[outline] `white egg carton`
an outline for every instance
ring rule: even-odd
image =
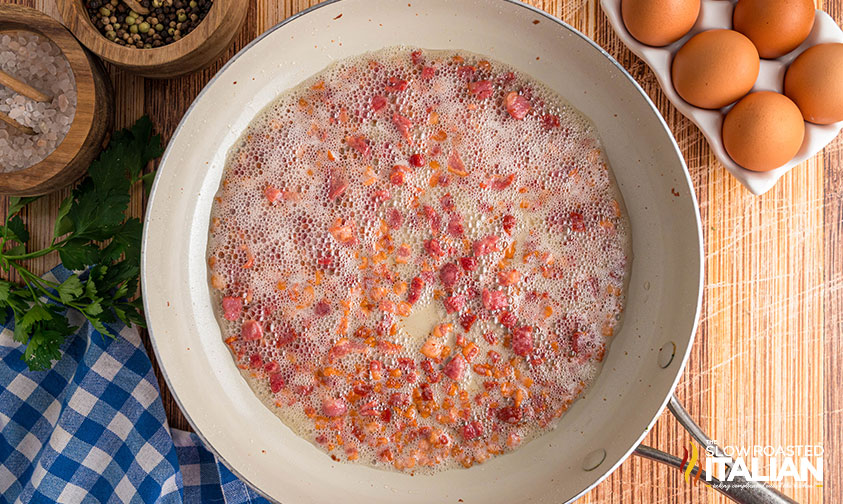
[[[829,125],[818,125],[806,122],[804,142],[797,154],[788,164],[767,172],[756,172],[742,168],[733,161],[725,150],[721,136],[722,124],[725,114],[733,105],[717,110],[702,109],[689,104],[676,93],[671,80],[671,67],[673,56],[693,35],[706,30],[722,28],[731,29],[734,1],[702,0],[700,14],[694,27],[689,33],[673,44],[663,47],[654,47],[641,44],[630,35],[623,22],[620,9],[621,0],[601,0],[602,7],[615,31],[624,43],[653,70],[663,91],[676,108],[698,126],[708,141],[714,154],[727,170],[755,195],[763,194],[774,186],[778,179],[795,166],[812,157],[834,139],[843,127],[843,121]],[[843,43],[843,31],[827,13],[817,9],[813,29],[805,42],[791,52],[775,60],[762,59],[758,78],[752,91],[765,90],[783,92],[784,77],[788,65],[807,48],[821,43],[838,42]]]

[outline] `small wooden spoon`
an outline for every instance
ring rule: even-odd
[[[123,0],[124,3],[133,11],[139,14],[144,16],[148,15],[150,11],[135,0]]]
[[[9,88],[18,93],[38,102],[48,102],[52,100],[52,97],[38,90],[10,75],[0,70],[0,84]]]
[[[36,135],[35,131],[31,128],[24,125],[13,119],[6,114],[0,111],[0,120],[8,124],[23,133],[29,135]]]

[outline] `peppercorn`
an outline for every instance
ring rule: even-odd
[[[212,8],[213,0],[137,0],[141,5],[149,9],[149,14],[143,16],[129,8],[122,0],[81,0],[94,25],[107,39],[127,47],[148,48],[159,47],[175,42],[195,29],[204,19]]]

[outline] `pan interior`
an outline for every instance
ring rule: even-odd
[[[271,498],[284,502],[325,502],[331,499],[377,502],[510,502],[514,501],[557,502],[574,499],[624,459],[659,414],[681,371],[694,334],[701,291],[701,235],[695,199],[680,153],[660,116],[640,89],[613,60],[577,32],[524,5],[501,0],[425,0],[410,3],[362,0],[327,3],[274,29],[244,50],[207,86],[180,125],[161,164],[149,207],[144,245],[144,296],[156,354],[173,392],[195,429],[232,469]],[[602,371],[585,399],[576,402],[554,430],[512,453],[468,470],[449,471],[426,477],[380,471],[359,465],[336,463],[293,433],[261,404],[240,375],[221,340],[209,297],[205,257],[210,210],[228,151],[255,115],[283,91],[339,59],[390,45],[404,44],[435,49],[460,49],[488,55],[516,67],[552,87],[595,123],[624,197],[633,232],[633,262],[623,327],[613,342]],[[658,348],[673,342],[677,355],[666,368],[659,367]],[[583,470],[603,458],[594,470]]]

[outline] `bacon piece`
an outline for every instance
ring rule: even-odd
[[[348,407],[342,399],[329,398],[324,400],[322,404],[322,411],[324,415],[330,418],[334,418],[342,416],[346,414]]]
[[[456,149],[452,149],[448,159],[447,164],[448,171],[462,177],[468,176],[469,173],[466,168],[465,165]]]
[[[512,230],[516,223],[516,220],[514,216],[508,214],[503,217],[502,224],[503,229],[507,234],[511,236]]]
[[[498,245],[498,236],[494,235],[489,235],[474,242],[473,247],[474,253],[479,256],[488,254],[499,250]]]
[[[462,436],[465,441],[470,441],[479,437],[483,436],[483,425],[478,421],[472,421],[464,426],[462,430]]]
[[[462,216],[458,214],[453,214],[450,218],[448,226],[448,233],[455,237],[461,237],[464,233],[464,227],[462,221]]]
[[[406,90],[409,84],[407,80],[396,78],[398,77],[388,77],[387,84],[384,89],[388,92],[398,92]]]
[[[398,130],[401,135],[410,143],[412,143],[410,134],[410,130],[412,127],[412,122],[407,118],[397,113],[393,114],[392,121]]]
[[[430,66],[425,66],[422,71],[421,75],[421,79],[424,80],[428,80],[434,77],[435,73],[435,68]]]
[[[264,190],[264,194],[267,199],[270,203],[270,204],[274,204],[283,200],[284,196],[283,191],[275,187],[270,185]]]
[[[460,311],[465,305],[466,301],[466,296],[463,294],[455,294],[445,299],[444,304],[446,308],[447,313],[452,313]]]
[[[514,269],[507,271],[499,272],[498,277],[499,283],[504,286],[508,286],[513,285],[519,281],[521,277],[520,272]]]
[[[488,80],[480,80],[482,81],[470,82],[468,85],[468,89],[470,93],[480,100],[484,100],[492,96],[494,92],[494,87],[492,82]]]
[[[247,341],[252,341],[260,339],[263,335],[263,330],[261,325],[257,321],[253,320],[247,320],[241,327],[241,331],[240,336],[242,340]]]
[[[523,120],[532,108],[531,104],[525,97],[520,95],[517,92],[513,91],[507,94],[504,99],[504,104],[510,116],[517,120]]]
[[[477,260],[473,257],[468,256],[460,258],[460,263],[463,269],[467,271],[474,271],[477,267]]]
[[[235,320],[240,317],[243,307],[243,301],[241,297],[234,297],[228,296],[223,298],[221,303],[225,319],[231,321]]]
[[[473,325],[477,318],[477,315],[470,311],[465,312],[460,318],[460,324],[465,331],[470,331]]]
[[[283,378],[281,373],[277,373],[270,374],[269,382],[270,384],[270,389],[272,393],[278,393],[285,385],[285,381]]]
[[[443,285],[449,290],[453,288],[459,279],[460,275],[460,269],[456,264],[452,263],[447,263],[441,268],[439,277]]]
[[[493,311],[504,308],[508,305],[508,301],[504,291],[496,290],[491,291],[485,288],[484,288],[481,294],[481,300],[484,307],[488,310]]]
[[[511,344],[513,352],[517,355],[522,356],[527,356],[533,352],[534,345],[533,328],[529,326],[523,326],[515,329],[512,334],[511,339]]]
[[[347,190],[349,186],[349,182],[342,175],[336,171],[332,171],[328,198],[330,200],[334,200],[343,194]]]
[[[357,151],[360,155],[364,157],[368,156],[370,151],[370,147],[366,138],[362,136],[346,136],[346,143],[351,147]]]
[[[404,217],[398,209],[393,208],[388,211],[387,217],[387,224],[389,228],[394,230],[399,229],[402,225],[404,221]]]
[[[372,111],[377,112],[386,107],[387,101],[385,97],[381,95],[373,95],[371,102]]]
[[[510,186],[514,180],[514,174],[511,174],[507,176],[496,176],[492,183],[492,188],[499,191],[504,189]]]
[[[445,255],[445,251],[441,247],[440,243],[436,239],[432,238],[424,243],[424,247],[427,252],[434,258],[440,258]]]
[[[415,153],[409,158],[409,162],[411,166],[416,167],[423,167],[426,161],[424,155],[419,153]]]
[[[329,231],[336,241],[343,245],[348,246],[354,245],[357,241],[354,231],[354,226],[352,221],[348,221],[339,217],[329,229]]]
[[[508,406],[499,409],[497,413],[497,418],[502,422],[510,424],[516,424],[520,422],[523,416],[523,412],[521,408],[517,406]]]
[[[459,381],[462,377],[468,365],[462,354],[458,354],[450,360],[443,369],[443,374],[455,381]]]
[[[408,291],[407,302],[411,304],[411,305],[418,301],[419,297],[420,299],[421,292],[424,286],[424,281],[419,277],[414,277],[411,281]]]

